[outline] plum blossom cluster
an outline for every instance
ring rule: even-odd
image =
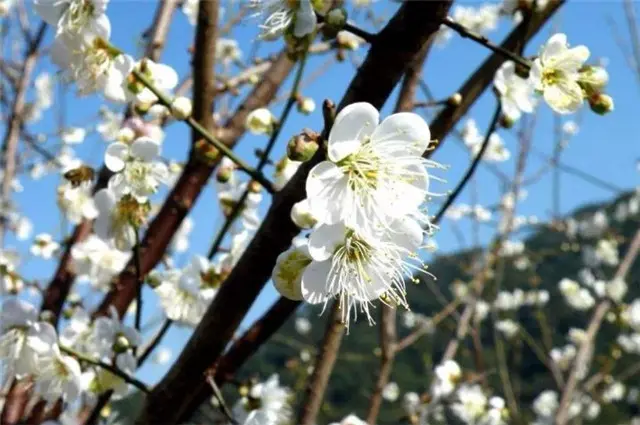
[[[154,94],[131,74],[134,69],[140,72],[150,79],[157,88],[164,90],[172,90],[177,84],[177,73],[170,67],[145,59],[137,62],[129,55],[125,54],[109,43],[111,24],[106,14],[109,0],[78,0],[60,1],[36,0],[34,4],[36,11],[44,21],[56,29],[56,35],[51,51],[51,59],[61,70],[66,79],[77,84],[78,94],[83,95],[100,92],[108,99],[115,102],[129,102],[134,101],[150,105],[157,100]]]
[[[429,234],[434,230],[428,217],[421,209],[429,190],[430,175],[426,169],[441,166],[422,157],[430,141],[429,127],[419,115],[412,113],[400,113],[392,115],[380,122],[379,113],[371,104],[355,103],[344,108],[337,116],[329,135],[326,160],[318,164],[310,171],[306,184],[307,198],[292,208],[292,220],[302,228],[311,228],[310,236],[296,239],[290,249],[279,256],[273,275],[274,286],[286,297],[314,304],[325,304],[335,296],[341,308],[343,321],[347,324],[352,313],[356,316],[358,307],[371,321],[369,307],[376,298],[389,305],[406,305],[404,280],[422,267],[416,253],[423,246],[424,226]]]
[[[431,386],[428,397],[421,397],[417,394],[412,392],[405,393],[402,404],[410,423],[429,424],[438,424],[459,423],[479,425],[505,425],[509,423],[510,415],[503,398],[488,393],[479,385],[468,381],[458,363],[452,360],[446,360],[435,367]]]
[[[538,56],[534,59],[529,73],[514,62],[508,60],[497,71],[494,78],[494,87],[500,98],[505,122],[509,125],[518,120],[523,113],[532,113],[536,105],[534,94],[538,93],[553,110],[561,115],[575,112],[582,107],[586,100],[594,112],[602,115],[612,111],[614,107],[613,99],[603,92],[609,80],[608,74],[604,67],[586,64],[591,52],[585,45],[570,47],[565,34],[559,33],[552,36],[541,48]]]
[[[65,408],[78,407],[80,403],[94,403],[101,392],[112,390],[117,399],[128,392],[127,380],[100,366],[100,362],[111,365],[125,375],[134,373],[136,362],[132,349],[140,344],[140,336],[134,329],[123,325],[115,313],[108,317],[101,317],[91,322],[88,314],[79,306],[72,315],[65,328],[58,334],[53,326],[43,318],[32,304],[17,298],[7,298],[0,306],[0,362],[3,372],[2,388],[7,389],[14,382],[33,382],[26,411],[32,410],[39,401],[44,400],[46,410],[52,409],[60,401]]]

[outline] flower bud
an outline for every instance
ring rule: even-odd
[[[171,111],[174,117],[179,120],[185,120],[191,115],[192,111],[192,103],[190,99],[183,96],[181,96],[174,99],[171,106]]]
[[[588,98],[591,109],[596,113],[600,115],[604,115],[614,110],[614,102],[611,96],[601,93],[596,93]]]
[[[122,127],[118,132],[116,136],[116,140],[121,142],[124,143],[131,143],[136,137],[135,131],[132,128],[128,127]]]
[[[39,317],[41,321],[47,322],[49,323],[53,323],[54,319],[54,314],[53,312],[49,310],[46,310],[41,312]]]
[[[162,283],[159,274],[155,273],[150,273],[147,277],[145,281],[151,288],[156,288]]]
[[[216,180],[220,183],[227,183],[231,178],[233,174],[233,169],[226,167],[220,167],[217,171],[216,176]]]
[[[314,155],[318,148],[319,134],[305,128],[302,133],[291,138],[287,146],[287,157],[293,161],[303,162],[309,160]]]
[[[607,84],[609,79],[609,75],[605,68],[598,66],[593,66],[587,65],[582,68],[579,73],[578,81],[583,88],[588,94],[601,91]]]
[[[461,104],[462,100],[462,95],[459,93],[455,93],[447,99],[447,103],[452,106],[458,106]]]
[[[310,211],[309,203],[307,199],[305,199],[299,202],[298,202],[292,207],[290,217],[294,224],[301,229],[311,229],[316,225],[317,221],[313,216]]]
[[[275,123],[275,118],[269,110],[265,108],[260,108],[252,111],[247,117],[245,124],[246,128],[252,133],[258,135],[266,134],[270,134],[273,130]]]
[[[347,22],[348,15],[346,9],[341,7],[337,7],[332,9],[326,14],[325,19],[325,23],[328,28],[336,35],[338,31],[342,30]]]
[[[253,85],[258,83],[259,82],[259,78],[257,74],[251,74],[248,78],[248,82]]]
[[[128,339],[123,335],[118,335],[116,339],[115,340],[113,347],[113,351],[116,353],[123,353],[130,349],[131,345]]]
[[[253,181],[251,181],[248,186],[248,188],[249,192],[254,193],[260,193],[262,190],[262,186],[259,182]]]
[[[363,39],[355,35],[350,32],[344,30],[339,32],[336,36],[337,41],[339,46],[345,49],[351,50],[353,51],[357,49],[364,41]]]
[[[512,128],[515,123],[514,119],[505,114],[501,114],[499,123],[502,128],[508,129]]]
[[[73,317],[74,309],[70,308],[67,308],[62,311],[62,317],[67,320],[71,319]]]
[[[306,97],[307,98],[303,98],[297,103],[298,111],[306,115],[310,114],[314,111],[316,106],[315,102],[312,98]]]

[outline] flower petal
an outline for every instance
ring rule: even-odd
[[[379,111],[372,105],[365,102],[359,102],[347,106],[340,111],[337,115],[330,133],[328,144],[330,152],[332,150],[331,146],[335,143],[357,140],[363,141],[372,134],[379,122]]]
[[[56,28],[61,17],[65,10],[69,8],[69,4],[68,0],[34,0],[34,7],[39,16],[48,24]]]
[[[562,80],[555,84],[547,87],[544,91],[544,98],[545,100],[553,110],[561,114],[573,113],[581,107],[583,103],[583,93],[581,87],[574,81]]]
[[[131,148],[131,155],[144,161],[149,162],[156,158],[160,153],[160,143],[148,137],[143,136],[137,139],[132,143]]]
[[[382,143],[388,144],[393,143],[398,143],[398,149],[409,149],[420,156],[426,149],[431,139],[430,130],[428,124],[417,114],[408,112],[394,114],[386,118],[375,130],[371,137],[371,143],[379,144]]]
[[[544,64],[547,65],[547,62],[555,60],[553,58],[558,55],[561,54],[568,49],[567,38],[565,34],[561,33],[557,33],[552,36],[547,42],[543,48],[541,55],[541,59]]]
[[[330,258],[338,245],[344,242],[346,227],[341,223],[330,225],[322,224],[310,234],[308,246],[310,257],[317,261],[324,261]]]
[[[305,301],[311,304],[319,304],[327,301],[330,295],[327,292],[327,277],[331,268],[331,261],[318,262],[314,261],[306,268],[302,276],[301,289],[302,295]]]
[[[116,173],[122,171],[125,167],[125,161],[127,160],[129,153],[129,146],[121,142],[116,142],[109,145],[105,153],[105,164],[108,169]]]
[[[294,37],[301,38],[314,31],[317,23],[317,18],[311,4],[310,0],[302,0],[300,3],[299,9],[296,14],[296,17],[294,27]]]
[[[97,209],[100,215],[110,215],[116,204],[116,198],[113,193],[113,192],[108,189],[100,189],[94,196],[94,202]]]

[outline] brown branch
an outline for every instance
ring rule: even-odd
[[[147,399],[143,414],[138,418],[139,423],[153,423],[157,422],[174,423],[184,414],[192,391],[203,378],[205,372],[221,354],[253,302],[270,277],[277,256],[287,248],[298,230],[288,217],[291,206],[304,197],[304,181],[311,167],[322,158],[321,151],[313,159],[303,165],[285,188],[276,195],[261,227],[230,275],[222,285],[204,317],[176,363]],[[366,59],[351,83],[341,103],[341,107],[357,101],[366,101],[378,108],[382,106],[403,74],[407,65],[424,44],[438,29],[437,20],[446,14],[450,2],[405,2],[372,44]]]
[[[588,373],[590,361],[594,349],[593,344],[602,322],[612,305],[612,301],[607,298],[601,301],[597,306],[586,330],[586,334],[584,339],[581,343],[577,354],[573,362],[574,363],[561,396],[560,405],[556,413],[554,425],[565,425],[568,421],[569,406],[571,405],[574,393],[580,379],[585,378],[581,376],[581,372]],[[637,230],[635,235],[623,259],[614,275],[614,279],[624,279],[637,257],[640,251],[640,230]]]
[[[315,363],[312,374],[306,387],[301,411],[296,422],[298,425],[314,425],[322,404],[328,383],[336,361],[345,329],[342,318],[339,302],[335,301],[333,305],[331,315],[328,320],[324,336]]]
[[[0,203],[5,211],[8,207],[10,202],[12,182],[16,174],[17,156],[17,150],[20,137],[22,123],[26,110],[26,94],[38,57],[38,50],[46,32],[47,24],[41,23],[36,36],[29,44],[24,59],[24,65],[21,71],[20,79],[17,84],[15,96],[3,141],[2,154],[3,177],[0,195]],[[3,244],[5,229],[7,225],[7,217],[2,216],[0,219],[0,246]]]
[[[20,381],[14,380],[7,394],[0,418],[0,425],[16,425],[20,423],[25,411],[25,409],[30,397],[33,384],[29,379]]]
[[[366,420],[369,425],[375,425],[381,407],[383,391],[389,381],[393,367],[396,351],[396,343],[397,339],[396,326],[396,310],[384,304],[381,309],[380,335],[381,360],[376,383],[369,402],[369,406]]]
[[[218,162],[218,160],[209,163],[192,153],[181,175],[155,219],[151,223],[141,243],[142,256],[141,269],[144,275],[159,263],[174,234],[196,201]],[[217,130],[218,138],[229,147],[233,147],[244,133],[246,116],[254,109],[267,105],[274,97],[279,87],[293,69],[293,63],[287,56],[287,52],[282,52],[262,80],[254,89],[247,99],[227,122],[225,127]],[[95,314],[100,315],[107,313],[110,305],[114,305],[122,316],[136,295],[135,273],[131,263],[119,276],[116,284],[107,295]],[[213,81],[209,72],[209,82]],[[194,86],[194,94],[199,92]]]
[[[56,271],[43,296],[42,311],[49,311],[53,313],[52,319],[55,326],[57,323],[65,301],[69,293],[75,277],[75,273],[71,264],[71,249],[73,245],[87,238],[92,231],[92,221],[84,220],[76,226],[72,235],[66,246]],[[179,0],[163,0],[157,7],[152,26],[153,30],[148,43],[145,53],[151,60],[158,61],[165,45],[172,18],[178,4]],[[105,166],[99,171],[99,177],[94,189],[96,191],[107,186],[111,173]]]
[[[494,53],[472,74],[457,92],[461,95],[462,101],[457,105],[447,105],[430,124],[432,138],[442,141],[458,121],[463,117],[482,94],[492,83],[496,71],[504,61],[504,57],[498,53]],[[514,29],[500,45],[504,50],[515,51],[523,43],[528,42],[554,14],[565,1],[561,0],[550,1],[545,9],[535,13],[528,23],[526,19]],[[438,143],[425,155],[430,157],[443,143]]]

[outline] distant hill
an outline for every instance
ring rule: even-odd
[[[505,260],[503,290],[544,288],[550,292],[550,300],[546,310],[546,319],[553,334],[553,347],[567,345],[565,337],[569,328],[586,326],[586,318],[567,307],[557,287],[558,282],[565,277],[577,279],[577,273],[582,268],[581,253],[577,246],[565,245],[565,251],[558,248],[568,240],[564,233],[553,230],[542,224],[524,240],[526,252],[532,264],[528,271],[518,271],[511,260]],[[379,365],[379,359],[375,354],[379,339],[378,326],[370,326],[361,318],[344,338],[338,361],[330,380],[329,388],[318,423],[322,424],[337,420],[352,412],[364,417]],[[299,355],[302,348],[312,352],[322,339],[328,314],[318,317],[320,309],[306,306],[299,310],[297,316],[307,316],[313,325],[308,334],[302,337],[295,329],[294,317],[251,360],[241,372],[241,377],[259,376],[264,379],[273,373],[279,373],[282,382],[294,388],[296,395],[301,395],[306,382],[305,366],[313,364],[313,359],[304,365]],[[427,391],[434,364],[441,356],[455,326],[454,318],[448,318],[439,325],[434,334],[426,336],[397,356],[392,377],[402,391]],[[517,394],[523,404],[528,404],[544,389],[553,388],[553,383],[545,367],[528,346],[520,342],[507,345],[507,359],[510,371],[518,374],[520,379],[514,379]],[[472,265],[481,253],[476,249],[448,255],[435,256],[428,269],[438,278],[429,284],[436,285],[451,301],[450,284],[456,280],[471,281]],[[443,308],[425,282],[408,287],[408,298],[412,311],[431,316]],[[620,252],[622,256],[626,250],[625,245],[640,224],[640,217],[636,215],[621,222],[610,219],[612,235],[622,238]],[[588,205],[569,215],[579,220],[603,209],[611,218],[618,205],[629,200],[632,194],[627,193],[609,203]],[[494,370],[495,359],[485,349],[494,345],[491,317],[483,322],[481,339],[485,352],[485,371]],[[380,424],[398,423],[403,414],[400,399],[394,403],[384,402],[379,419]],[[629,418],[628,406],[622,405],[617,409],[606,408],[596,422],[601,425],[616,424],[619,419]],[[541,334],[535,312],[530,308],[522,308],[518,319],[539,342]],[[640,265],[636,263],[628,278],[629,293],[625,299],[630,300],[640,296]],[[462,349],[462,363],[473,364],[471,340]],[[613,339],[612,328],[605,323],[599,338],[600,344]],[[411,331],[403,326],[401,312],[398,318],[399,338],[406,335]],[[489,374],[490,387],[501,389],[497,375]],[[492,292],[492,285],[488,285],[487,290]]]

